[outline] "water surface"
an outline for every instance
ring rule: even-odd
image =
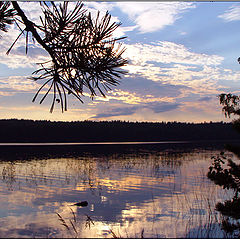
[[[70,238],[74,237],[87,238],[117,237],[128,238],[143,237],[158,238],[206,237],[203,229],[209,220],[209,208],[214,209],[216,202],[228,198],[228,192],[222,190],[207,179],[206,174],[212,161],[211,156],[219,154],[223,147],[203,146],[194,146],[182,143],[173,143],[171,144],[134,144],[123,145],[83,146],[50,146],[33,148],[21,146],[1,146],[0,161],[0,192],[1,196],[0,223],[0,237],[21,238]],[[80,201],[88,201],[88,206],[84,207],[73,206],[73,204]],[[211,227],[215,227],[215,236],[222,237],[222,233],[214,222]],[[231,157],[231,153],[226,153]]]

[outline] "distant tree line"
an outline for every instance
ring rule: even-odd
[[[98,122],[94,121],[81,121],[63,122],[59,121],[55,122],[49,121],[20,120],[14,119],[7,119],[5,120],[0,120],[0,142],[78,142],[123,141],[160,141],[203,140],[240,140],[240,136],[233,128],[233,124],[231,123],[220,122],[200,123],[165,122],[138,122],[116,121],[102,121]]]

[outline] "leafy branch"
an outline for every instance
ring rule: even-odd
[[[2,31],[7,32],[8,28],[8,25],[12,24],[14,21],[14,17],[16,13],[14,9],[9,9],[10,3],[11,2],[1,2],[0,0],[0,31]]]
[[[233,95],[229,93],[230,94],[220,94],[219,97],[220,104],[223,106],[222,110],[224,113],[226,117],[230,117],[231,115],[232,114],[236,115],[240,115],[240,110],[239,105],[240,101],[240,97],[236,95]]]
[[[122,58],[122,55],[125,50],[120,44],[116,45],[118,41],[124,39],[124,37],[114,38],[112,33],[122,24],[111,21],[111,16],[107,11],[102,18],[99,11],[94,19],[83,7],[82,2],[77,2],[73,10],[68,10],[68,2],[64,2],[57,5],[53,2],[40,2],[40,6],[44,16],[40,18],[40,24],[38,25],[29,20],[17,2],[11,2],[13,7],[10,12],[16,12],[16,16],[12,16],[13,18],[10,23],[12,23],[14,19],[20,31],[19,35],[7,52],[8,54],[20,37],[26,33],[26,53],[27,55],[29,38],[31,33],[33,39],[47,51],[51,59],[50,61],[37,64],[40,66],[37,70],[33,72],[31,79],[35,81],[44,81],[43,85],[39,88],[32,101],[34,102],[42,90],[47,87],[47,90],[40,100],[40,104],[44,101],[49,94],[53,92],[52,103],[49,111],[52,113],[56,102],[60,103],[62,112],[67,111],[67,99],[69,94],[73,95],[81,102],[83,102],[82,98],[83,94],[86,90],[90,91],[90,95],[93,99],[99,93],[105,98],[105,93],[113,87],[119,84],[119,79],[126,72],[120,68],[127,64],[127,60]],[[19,24],[24,26],[23,30]],[[7,17],[3,18],[6,22]]]

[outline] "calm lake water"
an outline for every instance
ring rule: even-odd
[[[215,204],[219,201],[230,198],[231,193],[223,190],[207,179],[206,174],[212,161],[211,156],[219,154],[223,150],[222,146],[218,147],[175,143],[169,144],[139,144],[68,146],[37,146],[33,147],[21,146],[1,146],[0,161],[0,238],[9,238],[103,238],[108,237],[135,238],[148,238],[225,237],[216,222],[219,218],[218,213],[214,212]],[[73,204],[81,201],[88,201],[88,206],[84,207],[73,206]],[[205,227],[210,223],[211,233]],[[228,151],[226,155],[236,158]]]

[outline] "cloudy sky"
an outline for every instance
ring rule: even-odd
[[[49,58],[47,53],[38,46],[31,45],[27,57],[25,53],[24,37],[15,45],[9,56],[6,52],[19,33],[16,26],[11,26],[8,33],[1,33],[0,46],[0,119],[7,118],[61,120],[66,121],[87,120],[118,120],[141,121],[181,121],[192,122],[215,121],[226,121],[218,101],[217,95],[224,92],[229,93],[240,94],[240,66],[237,61],[240,54],[240,3],[236,2],[89,2],[85,4],[85,8],[92,12],[99,10],[103,12],[110,11],[114,21],[123,23],[116,31],[116,36],[128,36],[122,42],[126,50],[123,56],[129,60],[129,64],[123,68],[129,72],[121,80],[121,84],[110,91],[105,98],[99,96],[92,100],[87,96],[83,98],[84,104],[70,97],[68,112],[61,113],[60,105],[56,107],[53,113],[49,113],[50,99],[41,105],[37,102],[32,103],[32,99],[40,85],[29,79],[33,71],[37,68],[36,63],[42,62]],[[20,3],[30,19],[37,21],[40,12],[38,3]]]

